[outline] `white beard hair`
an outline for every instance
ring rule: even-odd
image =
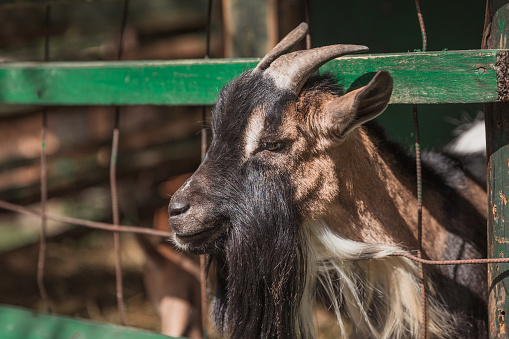
[[[303,329],[302,338],[314,337],[315,331],[311,314],[316,303],[317,291],[320,287],[331,302],[329,311],[335,314],[340,329],[339,338],[366,338],[387,339],[420,338],[422,325],[422,307],[418,268],[418,264],[406,258],[392,254],[406,252],[396,246],[368,244],[345,239],[332,232],[323,219],[318,219],[304,223],[301,233],[304,251],[307,255],[307,273],[304,294],[298,310],[299,318],[295,325]],[[427,331],[430,338],[451,338],[454,334],[455,322],[451,314],[438,301],[432,283],[427,283]]]

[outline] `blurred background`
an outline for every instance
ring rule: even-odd
[[[202,120],[201,107],[130,106],[121,108],[118,166],[118,183],[121,224],[165,228],[153,220],[163,220],[169,197],[200,163],[200,131]],[[114,107],[60,107],[48,107],[47,155],[48,161],[49,213],[107,222],[111,222],[111,201],[109,189],[109,166],[114,115]],[[49,221],[48,255],[45,282],[55,312],[100,321],[118,322],[115,292],[114,259],[111,234]],[[362,44],[370,47],[370,53],[393,53],[410,52],[423,48],[414,1],[365,0],[361,1],[311,0],[309,4],[311,40],[314,47],[338,43]],[[123,60],[204,58],[206,50],[207,0],[131,0],[128,13],[123,55]],[[213,1],[211,25],[210,58],[261,56],[300,22],[305,20],[305,6],[302,0],[263,0],[257,1],[224,0]],[[97,1],[53,1],[51,13],[49,53],[51,61],[116,60],[123,2],[119,0]],[[40,190],[41,107],[0,106],[0,199],[39,209]],[[0,210],[0,303],[42,309],[36,282],[39,219]],[[428,50],[480,49],[485,5],[483,1],[450,0],[442,1],[420,0],[428,35]],[[26,1],[0,1],[0,58],[2,62],[43,60],[44,44],[45,7]],[[125,233],[122,237],[122,256],[124,267],[124,285],[128,324],[157,331],[160,327],[157,315],[148,301],[143,284],[144,255],[132,235]],[[441,148],[451,140],[457,127],[478,117],[483,107],[479,104],[462,105],[419,105],[421,139],[423,147],[428,149]],[[378,119],[391,138],[411,148],[413,144],[412,105],[393,105]],[[324,315],[323,332],[327,332],[328,326]]]

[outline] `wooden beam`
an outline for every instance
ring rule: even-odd
[[[419,104],[442,103],[468,103],[497,101],[497,96],[495,87],[498,81],[494,67],[498,51],[476,50],[468,51],[443,51],[439,52],[369,55],[362,55],[341,59],[327,64],[320,69],[329,71],[339,78],[340,83],[349,91],[366,84],[378,70],[388,70],[394,78],[394,91],[390,103],[400,103],[404,104],[415,103]]]
[[[507,205],[509,197],[509,104],[507,96],[507,89],[503,85],[509,82],[508,70],[509,54],[505,52],[500,52],[495,66],[498,76],[500,85],[498,91],[499,99],[505,101],[484,105],[486,124],[486,135],[488,166],[487,171],[488,199],[488,258],[507,258],[509,254],[509,209]],[[509,264],[490,264],[488,268],[488,282],[489,290],[488,309],[490,338],[509,338],[508,324],[509,320]],[[497,0],[487,3],[492,6],[487,8],[487,27],[484,44],[488,48],[509,48],[509,1]]]
[[[239,0],[222,0],[223,19],[224,31],[224,42],[225,46],[224,55],[227,57],[263,57],[279,40],[277,32],[277,2],[274,0],[249,1]]]
[[[196,60],[154,61],[86,62],[15,63],[0,63],[0,104],[49,105],[132,105],[143,104],[166,105],[207,105],[215,103],[218,93],[222,86],[244,71],[255,67],[259,59],[202,59]],[[492,102],[497,100],[497,78],[495,67],[498,50],[475,50],[471,51],[444,51],[438,52],[348,56],[331,61],[322,67],[321,71],[332,73],[344,89],[350,90],[367,83],[377,70],[387,69],[394,76],[395,84],[391,104],[406,103],[459,103]]]

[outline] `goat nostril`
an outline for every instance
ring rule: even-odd
[[[173,217],[181,215],[185,213],[190,209],[190,205],[189,204],[181,203],[177,203],[171,202],[168,209],[170,217]]]

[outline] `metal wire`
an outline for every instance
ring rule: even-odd
[[[47,142],[46,138],[48,126],[47,125],[47,108],[43,106],[42,116],[41,139],[41,151],[40,155],[41,169],[41,181],[40,185],[41,195],[41,219],[40,236],[37,269],[37,283],[41,299],[43,303],[44,312],[50,312],[51,310],[49,299],[45,286],[44,281],[46,254],[47,250],[46,239],[47,226],[46,225],[46,206],[48,197],[47,182],[47,155],[46,157]],[[49,38],[51,9],[51,5],[46,5],[45,14],[45,32],[44,55],[44,61],[49,61]]]
[[[305,20],[308,25],[308,30],[306,34],[306,48],[307,50],[311,49],[311,44],[310,25],[310,7],[309,0],[305,0]]]
[[[413,108],[414,131],[415,139],[416,174],[417,176],[417,203],[418,201],[417,209],[418,245],[417,257],[422,260],[422,176],[421,163],[420,140],[419,130],[418,113],[417,105],[414,103]],[[425,279],[423,267],[423,263],[419,261],[420,262],[419,269],[421,295],[422,315],[422,338],[427,339],[427,317],[426,292]],[[422,12],[420,6],[419,0],[415,0],[415,4],[422,38],[422,51],[425,52],[427,48],[427,37]]]
[[[422,13],[419,0],[415,0],[415,4],[421,33],[422,39],[422,51],[425,52],[427,51],[427,36]]]
[[[120,324],[125,325],[126,323],[125,308],[123,297],[122,267],[120,245],[120,237],[119,232],[115,231],[113,233],[113,241],[115,253],[115,265],[116,287],[117,304],[120,318]],[[118,200],[117,195],[116,172],[116,167],[118,148],[119,131],[118,126],[115,126],[113,133],[112,150],[110,164],[110,185],[112,205],[113,225],[119,225],[120,221],[119,222]],[[115,115],[118,116],[118,110]]]
[[[163,237],[170,238],[174,233],[167,232],[145,227],[130,226],[122,225],[115,225],[107,223],[99,222],[51,214],[45,214],[45,218],[49,220],[97,229],[114,232],[124,232],[148,235]],[[407,253],[396,253],[392,256],[398,256],[405,257],[411,260],[428,265],[451,265],[474,264],[484,264],[509,263],[509,258],[472,259],[464,260],[450,260],[438,261],[419,258]],[[0,200],[0,208],[9,211],[32,216],[42,218],[42,213],[34,209]]]
[[[501,258],[479,259],[452,260],[443,260],[441,261],[424,259],[417,256],[414,256],[407,253],[396,253],[391,256],[398,256],[405,257],[416,262],[427,265],[461,265],[484,264],[490,264],[505,263],[509,263],[509,258]]]
[[[117,232],[128,232],[163,237],[169,238],[174,234],[169,232],[145,227],[140,227],[120,225],[93,221],[70,217],[56,215],[45,213],[44,217],[49,220],[66,223],[74,225],[92,228],[106,231]],[[42,212],[23,206],[0,200],[0,208],[6,210],[22,214],[35,216],[42,218],[43,216]]]
[[[200,257],[200,285],[202,317],[202,323],[204,339],[208,339],[208,334],[207,330],[208,324],[208,319],[207,292],[206,290],[207,286],[206,282],[207,278],[207,258],[205,254],[201,254]],[[201,159],[204,160],[207,150],[207,116],[206,107],[202,105],[202,124],[200,133],[201,135]],[[209,0],[207,10],[206,33],[206,49],[204,59],[208,59],[210,55],[211,13],[212,15],[212,0]]]
[[[417,185],[417,208],[418,244],[417,258],[422,259],[422,188],[422,179],[421,160],[420,143],[419,128],[417,106],[415,103],[413,106],[414,131],[415,139],[415,153],[416,163]],[[422,317],[422,338],[426,339],[427,335],[427,314],[425,277],[422,262],[419,266],[420,287],[421,293]]]
[[[116,105],[115,110],[115,119],[113,132],[110,165],[110,183],[113,223],[115,225],[119,225],[120,221],[119,219],[118,198],[116,174],[116,168],[118,153],[119,129],[120,107]],[[113,231],[113,239],[115,254],[115,266],[116,288],[116,295],[120,321],[121,326],[126,324],[126,319],[125,306],[123,294],[123,278],[121,255],[121,250],[120,235],[117,231]],[[123,50],[123,40],[127,18],[129,0],[124,0],[123,12],[122,17],[118,49],[117,59],[121,61]]]

